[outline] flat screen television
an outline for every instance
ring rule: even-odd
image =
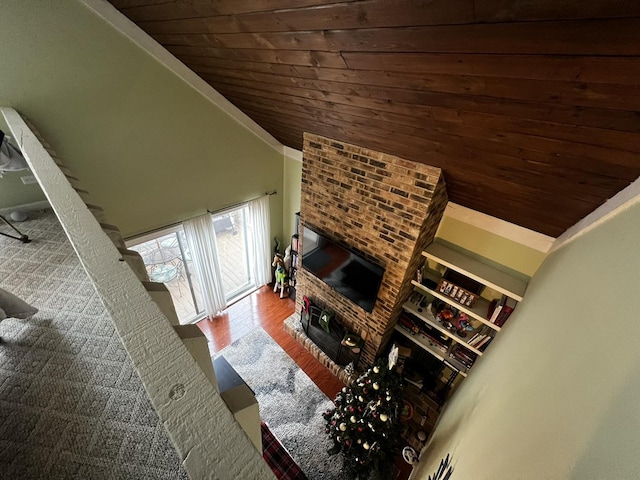
[[[307,227],[302,226],[302,268],[308,271],[342,295],[355,303],[369,313],[373,310],[384,272],[384,268],[379,266],[356,254]]]

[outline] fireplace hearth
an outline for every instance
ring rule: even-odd
[[[321,308],[311,305],[307,314],[303,309],[300,315],[300,320],[304,331],[308,338],[314,342],[316,346],[338,365],[343,367],[352,362],[355,368],[357,368],[361,352],[359,344],[356,348],[351,348],[343,344],[344,336],[348,333],[341,323],[334,318],[330,321],[327,332],[320,324],[320,317],[323,311]]]

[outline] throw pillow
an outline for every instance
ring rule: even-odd
[[[15,295],[0,288],[0,320],[11,317],[21,319],[25,319],[30,317],[37,313],[38,309],[30,305]]]

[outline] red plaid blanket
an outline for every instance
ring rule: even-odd
[[[271,468],[277,478],[281,480],[306,480],[308,479],[286,449],[272,433],[265,422],[261,422],[262,439],[263,447],[263,457]]]

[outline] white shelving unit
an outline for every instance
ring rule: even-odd
[[[442,301],[468,316],[475,332],[469,332],[465,338],[443,326],[428,308],[424,308],[411,301],[406,302],[403,307],[406,312],[451,339],[451,345],[446,352],[440,348],[426,336],[419,333],[413,333],[398,325],[396,330],[431,355],[458,371],[461,375],[466,377],[470,369],[451,355],[454,346],[460,346],[479,357],[486,353],[469,343],[476,331],[495,337],[502,328],[487,318],[490,301],[480,296],[472,307],[463,305],[451,297],[437,290],[437,285],[448,269],[493,290],[517,302],[522,300],[527,287],[527,282],[508,273],[439,243],[433,243],[421,254],[428,260],[436,264],[436,269],[428,269],[429,262],[425,262],[423,282],[411,281],[415,291]]]
[[[431,243],[423,253],[423,256],[460,273],[474,280],[492,288],[505,295],[518,301],[522,301],[527,286],[526,282],[512,275],[459,252],[439,243]]]

